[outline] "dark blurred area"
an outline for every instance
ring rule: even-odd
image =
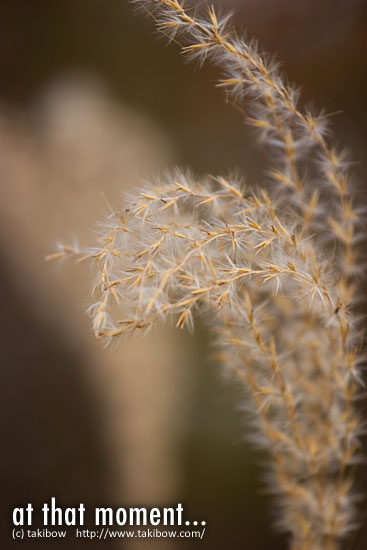
[[[92,341],[83,308],[89,299],[85,271],[72,290],[78,268],[64,266],[57,274],[42,262],[58,237],[67,239],[76,232],[86,238],[95,221],[108,211],[101,190],[109,200],[118,200],[121,190],[137,185],[140,176],[157,173],[165,166],[188,166],[200,173],[227,172],[238,167],[253,182],[261,181],[266,156],[254,143],[253,135],[215,86],[218,71],[209,65],[200,70],[182,61],[178,46],[158,39],[151,19],[135,15],[127,0],[0,1],[0,183],[2,191],[0,254],[1,312],[0,322],[2,395],[0,472],[2,489],[4,536],[1,548],[12,548],[10,510],[27,502],[41,503],[56,495],[65,506],[83,502],[88,506],[124,505],[136,495],[134,504],[182,502],[188,516],[208,521],[204,541],[160,541],[154,548],[188,548],[270,550],[285,549],[288,541],[280,534],[274,534],[272,523],[277,505],[264,492],[263,469],[264,458],[246,442],[245,418],[238,406],[240,390],[209,361],[210,338],[201,326],[193,337],[164,334],[148,345],[158,346],[156,355],[134,358],[124,348],[114,357]],[[366,106],[366,2],[362,0],[224,0],[216,3],[223,11],[234,8],[236,26],[257,39],[263,49],[277,55],[289,80],[303,87],[303,99],[338,115],[331,117],[338,145],[352,150],[353,172],[362,197],[365,192]],[[114,548],[154,547],[150,544],[79,541],[70,536],[67,545]],[[360,529],[345,548],[351,550],[366,548],[367,527]],[[44,548],[50,544],[40,539],[33,543],[23,542],[23,547]],[[362,467],[358,481],[366,489],[366,472]],[[167,345],[175,349],[162,359]],[[148,367],[154,372],[148,384]],[[128,368],[136,360],[135,372]]]

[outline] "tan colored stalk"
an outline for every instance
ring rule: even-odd
[[[285,84],[275,67],[268,68],[262,55],[252,46],[238,38],[226,19],[220,20],[211,6],[201,15],[196,15],[177,0],[135,0],[135,4],[154,11],[159,29],[185,41],[184,53],[203,60],[212,57],[226,75],[219,83],[233,92],[236,101],[240,101],[246,89],[252,108],[250,123],[261,130],[263,139],[275,152],[277,167],[270,170],[271,177],[284,187],[285,195],[275,198],[264,190],[251,191],[224,176],[200,181],[179,172],[138,192],[111,216],[96,247],[79,251],[61,245],[57,257],[69,256],[74,253],[93,262],[97,273],[94,287],[100,296],[91,309],[96,336],[109,340],[149,329],[161,320],[174,317],[178,328],[192,328],[194,314],[209,310],[223,365],[246,384],[258,430],[255,439],[271,456],[272,489],[279,494],[281,504],[279,523],[291,534],[291,550],[338,550],[354,524],[354,501],[351,468],[358,459],[360,424],[353,402],[359,391],[358,352],[349,304],[355,294],[352,282],[357,257],[354,248],[357,218],[349,195],[346,162],[327,144],[324,134],[324,119],[298,109],[296,92]],[[335,190],[337,199],[326,205],[324,191],[329,185]],[[319,172],[310,182],[305,178],[310,165]],[[336,245],[325,247],[325,236]],[[312,148],[317,149],[319,156],[315,166],[315,151],[309,154]]]

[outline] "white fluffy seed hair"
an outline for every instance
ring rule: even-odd
[[[359,440],[363,426],[354,404],[361,392],[360,365],[364,358],[360,352],[361,337],[353,307],[358,300],[356,280],[360,272],[357,244],[361,238],[357,211],[354,207],[346,154],[328,145],[327,117],[298,108],[298,91],[284,81],[275,64],[269,63],[255,45],[238,37],[228,17],[218,17],[213,7],[198,11],[186,9],[180,0],[133,0],[134,5],[154,14],[159,31],[183,43],[183,53],[204,62],[212,59],[222,72],[219,86],[224,87],[238,105],[246,97],[249,124],[258,130],[261,140],[273,153],[273,162],[266,174],[274,183],[273,192],[245,187],[238,178],[220,176],[203,178],[177,170],[133,193],[99,228],[99,242],[93,247],[80,249],[63,245],[49,259],[71,256],[90,261],[96,272],[92,288],[97,297],[90,309],[96,336],[111,341],[139,331],[146,331],[167,318],[175,318],[177,327],[193,329],[195,315],[209,310],[211,327],[216,335],[217,360],[247,388],[247,406],[252,410],[255,428],[253,440],[269,452],[269,484],[280,500],[278,524],[291,535],[291,550],[337,550],[356,524],[353,466],[361,460]]]

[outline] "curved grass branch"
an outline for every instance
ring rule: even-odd
[[[210,58],[220,67],[223,74],[219,84],[227,89],[239,104],[245,96],[251,107],[250,124],[260,130],[262,139],[273,151],[278,165],[267,173],[285,190],[276,198],[263,189],[256,192],[245,188],[238,181],[223,177],[200,180],[178,171],[163,180],[138,191],[101,226],[99,242],[93,248],[77,249],[63,245],[49,259],[70,257],[91,262],[96,272],[93,288],[97,298],[90,311],[96,336],[111,341],[139,331],[146,331],[167,318],[174,318],[178,328],[193,328],[195,315],[210,310],[211,325],[216,336],[219,360],[247,389],[256,428],[254,440],[268,451],[273,490],[280,497],[279,523],[291,536],[291,550],[338,550],[349,531],[355,528],[355,497],[353,491],[353,468],[359,459],[361,423],[354,405],[360,389],[358,332],[355,327],[351,306],[355,291],[354,274],[358,271],[356,242],[359,238],[358,219],[350,195],[346,159],[326,142],[325,116],[316,117],[298,108],[298,92],[285,83],[274,64],[269,64],[254,45],[239,38],[226,17],[220,19],[212,6],[201,14],[185,8],[180,0],[134,0],[135,5],[153,11],[159,30],[184,42],[183,52],[203,62]],[[326,205],[325,198],[330,188],[334,189],[337,199]],[[309,181],[310,165],[318,169]],[[334,240],[335,246],[324,246],[326,241]]]

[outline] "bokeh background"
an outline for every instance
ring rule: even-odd
[[[189,518],[208,521],[205,540],[94,542],[68,537],[69,547],[175,549],[188,548],[270,550],[286,549],[286,538],[270,528],[278,506],[266,496],[261,465],[265,458],[248,444],[239,388],[210,361],[210,337],[200,322],[194,337],[161,328],[146,339],[133,341],[118,349],[106,350],[92,338],[85,307],[90,303],[88,269],[83,265],[52,266],[43,262],[57,239],[93,243],[93,228],[121,198],[121,194],[168,167],[188,166],[198,173],[217,173],[240,169],[252,183],[261,181],[266,158],[236,111],[224,102],[222,94],[215,87],[216,69],[184,64],[176,45],[158,39],[151,20],[134,15],[127,0],[17,0],[0,0],[0,281],[2,290],[0,324],[1,354],[1,464],[3,549],[15,546],[10,537],[12,508],[31,501],[36,506],[55,496],[64,507],[84,502],[87,506],[168,505],[182,502]],[[338,143],[351,149],[356,182],[365,182],[366,110],[365,68],[366,8],[365,0],[224,0],[215,2],[224,9],[234,8],[237,26],[257,38],[265,50],[277,54],[289,79],[302,86],[304,99],[331,112]],[[366,528],[360,529],[345,548],[363,550],[367,541]],[[38,540],[22,547],[43,548],[51,543]],[[366,488],[366,473],[361,469],[358,482]],[[53,548],[66,545],[52,541]],[[365,196],[361,184],[359,201]]]

